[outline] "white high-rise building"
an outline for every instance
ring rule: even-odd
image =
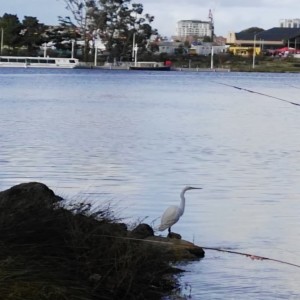
[[[281,19],[280,22],[280,27],[287,28],[300,28],[300,19],[298,18],[296,19]]]
[[[213,27],[212,22],[207,21],[193,20],[182,20],[177,22],[177,24],[176,33],[178,37],[187,37],[192,36],[203,37],[207,36],[211,37],[213,33]]]

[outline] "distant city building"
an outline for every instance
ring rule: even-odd
[[[212,46],[213,48],[214,54],[216,54],[225,53],[228,47],[229,46],[221,45],[223,46],[217,45],[212,44],[214,43],[201,43],[203,44],[195,45],[191,45],[191,49],[190,47],[189,52],[190,54],[199,55],[203,55],[208,56],[206,55],[211,55],[212,51]]]
[[[182,43],[178,42],[163,41],[161,42],[160,42],[158,46],[159,48],[158,54],[164,53],[168,54],[173,55],[177,53],[179,48],[183,48],[182,49],[183,52],[187,52],[184,47]]]
[[[297,19],[281,19],[280,22],[280,27],[283,28],[300,28],[300,20],[299,18]]]
[[[182,20],[177,22],[176,35],[177,33],[178,38],[182,39],[183,38],[187,38],[192,36],[194,37],[198,37],[202,38],[206,36],[211,37],[213,36],[213,25],[211,21],[190,20]]]

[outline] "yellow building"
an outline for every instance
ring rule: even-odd
[[[255,49],[255,53],[256,55],[260,55],[261,53],[261,48],[259,47],[250,47],[240,46],[230,46],[228,50],[228,51],[234,55],[243,56],[252,56],[253,54],[253,49]]]
[[[300,36],[299,28],[287,28],[275,27],[268,30],[264,30],[257,28],[252,28],[252,30],[245,30],[237,33],[233,32],[230,32],[226,40],[226,44],[230,46],[229,51],[235,55],[248,56],[253,55],[253,50],[255,46],[256,56],[266,51],[271,50],[273,51],[279,48],[284,47],[292,47],[296,49],[296,50],[300,48],[299,42]]]

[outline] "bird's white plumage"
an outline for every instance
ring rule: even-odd
[[[173,206],[168,207],[164,213],[161,218],[161,223],[159,227],[158,228],[159,231],[163,231],[166,229],[171,230],[171,226],[175,224],[183,214],[184,213],[185,205],[185,199],[184,195],[187,190],[196,189],[202,189],[188,186],[186,186],[182,191],[180,195],[181,201],[179,206],[171,205]]]
[[[164,231],[164,230],[169,228],[178,221],[181,215],[181,211],[178,206],[173,205],[169,207],[168,207],[162,216],[161,221],[161,223],[158,229],[160,231]]]

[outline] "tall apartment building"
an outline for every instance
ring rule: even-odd
[[[213,23],[209,21],[191,20],[182,20],[177,22],[176,35],[180,38],[186,38],[192,36],[196,36],[201,38],[205,36],[213,37]]]
[[[300,28],[300,19],[296,18],[298,19],[281,19],[280,22],[280,27],[287,28]]]

